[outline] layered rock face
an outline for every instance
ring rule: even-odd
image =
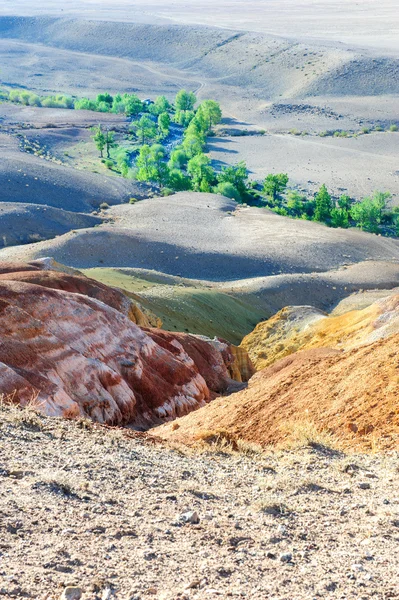
[[[3,264],[0,269],[0,325],[2,332],[0,343],[0,384],[2,393],[22,403],[33,402],[48,414],[70,417],[87,416],[97,421],[112,424],[128,424],[141,429],[181,416],[204,405],[218,394],[236,388],[229,371],[230,364],[234,364],[234,356],[230,353],[230,362],[226,359],[227,347],[222,352],[206,340],[184,334],[173,334],[150,328],[144,330],[131,321],[130,301],[120,292],[79,275],[41,270],[41,265],[34,264],[13,266]]]

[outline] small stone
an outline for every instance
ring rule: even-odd
[[[289,553],[282,553],[279,558],[281,562],[287,562],[287,563],[292,561],[292,554],[288,552]]]
[[[358,487],[363,490],[371,489],[371,485],[369,483],[365,482],[360,482],[362,483],[359,483]]]
[[[105,588],[102,594],[102,600],[110,600],[112,596],[112,590],[109,588]]]
[[[285,535],[287,533],[287,529],[284,525],[280,524],[277,528],[277,533],[280,535]]]
[[[199,524],[200,520],[198,513],[194,511],[184,513],[180,516],[180,520],[186,523],[195,524]]]
[[[358,563],[354,564],[352,564],[351,569],[352,571],[356,571],[360,572],[365,570],[362,564]]]
[[[60,600],[80,600],[82,595],[82,589],[79,587],[74,587],[70,586],[70,587],[65,588],[61,596]]]

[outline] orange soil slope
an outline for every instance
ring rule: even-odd
[[[337,439],[341,447],[347,449],[366,450],[376,446],[386,449],[397,447],[399,440],[399,335],[394,335],[368,345],[344,352],[334,349],[321,348],[297,353],[281,360],[253,377],[247,389],[227,398],[219,398],[205,407],[183,418],[154,430],[161,437],[190,444],[201,438],[201,432],[212,431],[227,431],[233,438],[246,440],[266,446],[270,444],[284,444],[295,437],[295,431],[308,424],[320,431],[328,431]]]

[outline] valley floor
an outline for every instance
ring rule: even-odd
[[[254,600],[369,599],[381,600],[399,598],[397,545],[399,540],[399,507],[397,477],[398,453],[383,455],[349,455],[315,444],[279,452],[261,453],[258,448],[243,444],[238,453],[226,447],[204,446],[190,450],[166,445],[150,435],[103,427],[84,421],[78,422],[46,418],[31,411],[0,406],[0,595],[5,598],[59,599],[66,586],[80,586],[83,599],[108,598],[138,600],[198,600],[206,598],[246,598]],[[200,523],[183,522],[185,517],[195,521],[195,511]]]

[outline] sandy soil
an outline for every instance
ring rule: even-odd
[[[16,139],[9,135],[0,134],[0,150],[2,154],[2,159],[0,165],[0,185],[2,192],[2,199],[11,202],[20,202],[36,204],[43,204],[75,212],[90,212],[104,202],[114,204],[128,201],[130,197],[144,197],[147,193],[147,186],[132,181],[71,169],[25,152],[21,152]]]
[[[216,5],[210,0],[203,0],[188,4],[185,0],[178,0],[167,4],[162,0],[155,1],[137,0],[133,4],[131,0],[104,0],[100,3],[94,0],[66,0],[61,7],[48,0],[40,3],[36,0],[4,0],[0,10],[0,14],[51,14],[55,16],[76,15],[88,18],[154,23],[195,23],[264,32],[285,36],[289,32],[295,37],[337,42],[377,48],[389,52],[398,49],[398,18],[396,3],[392,0],[379,1],[378,6],[371,0],[365,0],[360,4],[354,0],[335,0],[327,4],[321,0],[270,0],[266,3],[261,0],[255,0],[249,5],[241,0],[223,0]]]
[[[62,209],[57,209],[46,205],[0,202],[0,246],[4,247],[17,244],[22,244],[47,239],[51,239],[74,229],[92,227],[102,223],[102,219],[92,215],[66,211]]]
[[[289,174],[291,184],[305,191],[315,192],[323,182],[337,197],[344,192],[355,198],[359,199],[376,191],[390,191],[394,197],[391,204],[396,205],[399,201],[399,173],[396,156],[399,152],[399,133],[377,132],[353,138],[341,138],[280,134],[257,136],[211,138],[208,145],[212,158],[217,165],[234,164],[240,160],[244,160],[248,166],[252,179],[261,180],[269,173],[285,172]]]
[[[265,209],[243,208],[232,201],[215,194],[200,194],[183,192],[170,197],[149,199],[134,204],[115,206],[105,212],[114,222],[91,230],[82,230],[59,237],[51,241],[2,251],[0,258],[53,256],[57,261],[78,268],[103,267],[133,267],[150,269],[184,277],[217,281],[276,275],[280,273],[305,273],[329,271],[345,264],[362,262],[366,260],[399,260],[399,246],[397,241],[354,230],[332,229],[320,224],[281,217]]]
[[[382,600],[398,598],[397,547],[398,540],[397,455],[348,455],[317,445],[279,453],[260,453],[258,447],[244,444],[241,452],[205,445],[195,453],[158,442],[147,436],[94,426],[89,422],[67,422],[1,406],[0,445],[0,514],[2,565],[0,579],[4,597],[58,600],[66,586],[79,586],[84,600],[111,598],[118,600],[202,600],[209,597],[257,600],[306,600],[310,598]],[[197,512],[199,524],[184,523],[184,513]]]

